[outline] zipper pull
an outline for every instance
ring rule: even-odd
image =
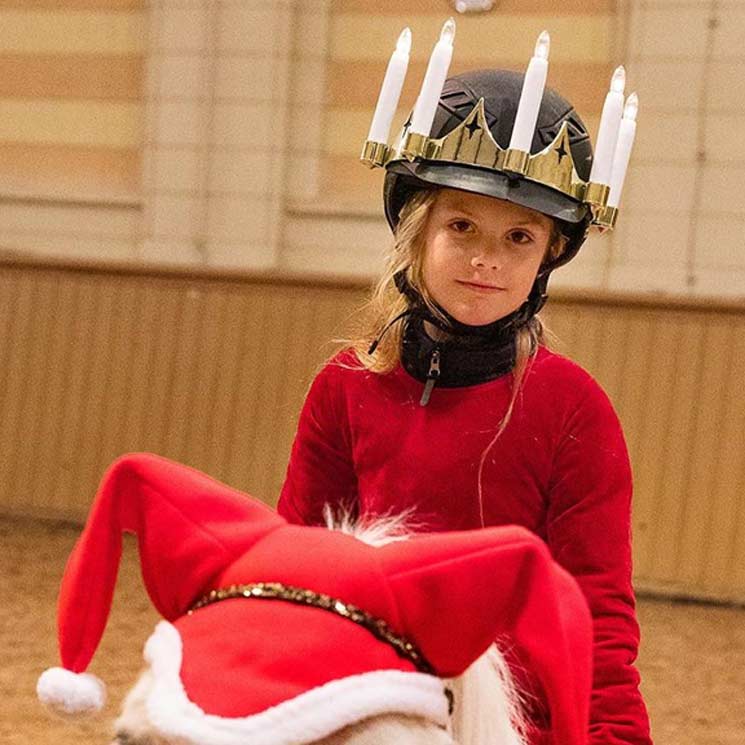
[[[439,348],[435,347],[430,360],[430,366],[428,371],[427,378],[420,402],[420,406],[426,406],[430,399],[432,391],[440,375],[440,352]]]

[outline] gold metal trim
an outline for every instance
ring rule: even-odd
[[[401,155],[411,161],[417,158],[430,159],[439,159],[440,140],[432,139],[424,135],[417,133],[408,132],[403,141],[401,149]]]
[[[528,152],[514,149],[507,149],[505,152],[505,157],[503,165],[503,170],[524,175],[527,173],[530,156]]]
[[[360,160],[371,168],[384,166],[386,162],[390,159],[391,149],[387,144],[368,140],[364,144],[362,152],[360,156]]]
[[[604,230],[610,230],[614,229],[618,215],[618,208],[605,206],[604,208],[598,210],[593,219],[593,224]]]
[[[589,182],[586,187],[584,198],[584,201],[601,209],[605,208],[608,198],[610,190],[609,186],[605,184],[593,182]]]
[[[545,185],[591,207],[594,224],[606,229],[613,229],[618,213],[605,212],[610,188],[604,184],[586,182],[578,176],[571,151],[568,124],[564,122],[553,141],[542,151],[532,155],[523,151],[501,148],[493,137],[487,123],[483,98],[481,98],[461,123],[443,137],[436,139],[404,130],[402,142],[398,148],[368,141],[364,145],[361,160],[371,167],[384,167],[392,161],[405,159],[411,161],[421,159],[472,165],[497,171],[522,175],[526,179]]]
[[[353,605],[324,594],[275,582],[241,584],[213,590],[202,598],[188,611],[188,616],[200,609],[223,600],[239,598],[252,599],[276,599],[325,610],[352,621],[368,630],[378,639],[391,645],[399,656],[410,661],[422,672],[435,675],[433,668],[414,644],[391,630],[386,622]]]

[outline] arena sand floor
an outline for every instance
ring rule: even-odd
[[[0,744],[7,745],[105,745],[110,742],[111,722],[127,689],[133,683],[140,668],[142,646],[158,619],[141,585],[134,541],[127,540],[113,609],[108,627],[91,669],[108,683],[109,700],[100,717],[81,723],[69,723],[48,714],[35,699],[35,682],[43,668],[57,664],[55,613],[56,596],[63,566],[80,529],[65,525],[0,518],[0,647],[3,656],[0,671]],[[641,598],[638,605],[643,637],[639,661],[643,682],[642,688],[651,714],[655,745],[743,745],[745,741],[745,609],[681,603]]]

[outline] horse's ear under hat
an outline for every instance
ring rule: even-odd
[[[449,716],[442,678],[461,674],[498,637],[506,636],[525,649],[548,695],[554,738],[563,745],[581,745],[586,742],[591,674],[591,621],[583,595],[572,578],[552,560],[542,541],[522,528],[510,527],[416,537],[376,548],[326,528],[292,526],[263,504],[192,469],[149,454],[133,454],[116,461],[104,478],[82,535],[69,560],[63,580],[59,606],[59,639],[62,667],[45,671],[37,687],[42,701],[69,714],[101,708],[104,684],[85,672],[102,635],[110,609],[125,530],[137,533],[145,587],[163,619],[146,644],[145,654],[154,682],[146,707],[149,720],[161,735],[203,745],[276,745],[311,742],[368,717],[386,713],[417,715],[444,726]]]

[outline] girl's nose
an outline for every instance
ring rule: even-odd
[[[495,270],[501,268],[503,261],[502,251],[492,248],[494,249],[480,251],[473,255],[470,262],[472,267],[477,268],[490,268]]]

